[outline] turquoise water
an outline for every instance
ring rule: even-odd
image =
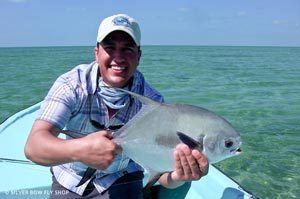
[[[229,159],[217,164],[221,169],[256,195],[262,198],[300,198],[300,59],[300,47],[233,47],[211,46],[145,46],[139,68],[151,84],[164,95],[167,102],[186,103],[204,107],[214,111],[229,120],[241,133],[244,153],[240,156]],[[81,63],[88,63],[94,60],[93,47],[46,47],[42,48],[0,48],[0,67],[1,71],[0,92],[0,122],[12,114],[42,100],[55,79],[62,73]]]

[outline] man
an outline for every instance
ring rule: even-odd
[[[122,154],[120,146],[111,140],[112,136],[109,130],[116,130],[129,121],[141,109],[141,103],[135,100],[124,93],[108,87],[120,87],[140,94],[160,102],[164,101],[162,96],[147,83],[142,75],[137,69],[141,55],[140,44],[141,36],[138,23],[132,18],[123,14],[111,16],[103,20],[98,28],[97,45],[94,50],[96,62],[80,65],[58,78],[46,97],[36,121],[34,123],[25,147],[25,154],[32,161],[45,166],[52,166],[51,170],[53,175],[52,193],[65,193],[63,194],[52,194],[50,198],[124,198],[142,198],[142,190],[143,168]],[[174,152],[174,171],[162,175],[159,180],[160,184],[169,189],[180,187],[187,181],[196,180],[207,174],[208,164],[207,160],[198,150],[191,150],[185,145],[179,144]],[[87,134],[83,138],[75,139],[61,139],[57,136],[63,128],[72,131]],[[81,186],[77,186],[88,166],[97,169],[93,177]]]

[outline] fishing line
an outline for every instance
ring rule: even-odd
[[[23,164],[36,165],[36,164],[30,161],[26,160],[13,159],[7,158],[0,158],[0,162],[11,163],[19,164]]]
[[[26,160],[15,159],[7,158],[0,158],[0,163],[7,164],[15,164],[13,165],[27,170],[31,170],[43,172],[49,172],[45,170],[40,167],[40,165],[36,164],[33,162]],[[24,165],[30,165],[34,167],[29,167]]]

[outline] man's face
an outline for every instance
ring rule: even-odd
[[[110,86],[114,87],[118,87],[122,88],[122,87],[126,86],[136,70],[139,63],[139,60],[141,56],[141,52],[140,51],[131,37],[126,33],[122,31],[114,31],[107,36],[100,44],[99,46],[94,49],[95,57],[100,69],[100,74],[104,82]]]

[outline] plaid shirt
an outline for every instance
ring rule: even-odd
[[[73,131],[87,134],[108,128],[108,127],[121,126],[128,122],[140,109],[142,105],[139,101],[132,97],[127,105],[116,113],[113,118],[109,119],[107,108],[98,93],[99,89],[98,85],[99,77],[98,65],[95,61],[90,64],[86,64],[80,65],[59,77],[51,88],[42,105],[39,113],[37,119],[46,121],[51,123],[60,129],[64,128]],[[97,170],[95,176],[94,185],[100,193],[104,191],[117,179],[127,173],[143,170],[139,165],[129,159],[126,155],[120,154],[115,159],[111,165],[105,170]],[[52,167],[52,172],[60,184],[72,191],[82,195],[88,183],[88,182],[79,187],[76,187],[88,166],[80,162],[75,162]],[[134,92],[148,97],[156,101],[163,102],[163,97],[146,82],[142,74],[138,70],[133,74],[133,79],[130,90]]]

